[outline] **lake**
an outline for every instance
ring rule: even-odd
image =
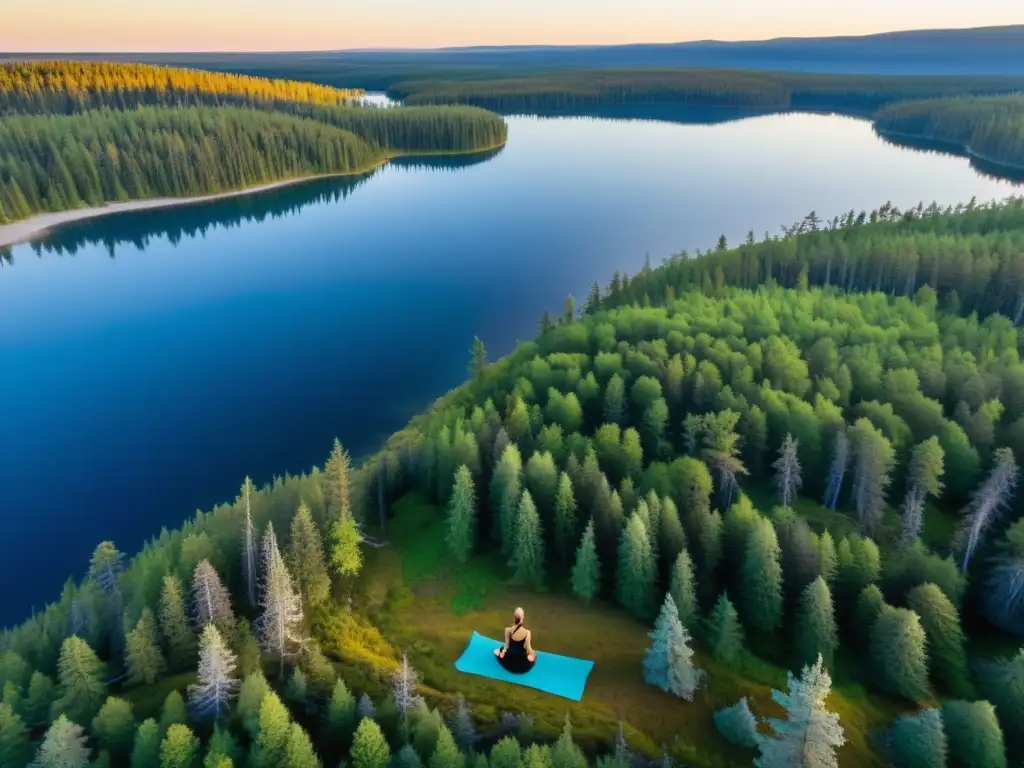
[[[832,116],[789,114],[704,124],[577,118],[511,118],[508,147],[482,157],[393,164],[363,178],[322,180],[215,203],[111,216],[65,226],[38,243],[15,246],[0,270],[0,461],[0,625],[55,597],[68,574],[82,575],[95,544],[108,538],[130,553],[163,526],[176,526],[195,511],[232,498],[246,473],[258,483],[323,462],[335,435],[357,456],[372,450],[416,413],[464,378],[474,334],[482,337],[493,360],[534,335],[545,307],[557,313],[569,292],[582,300],[590,284],[680,251],[712,246],[721,233],[736,243],[750,230],[776,233],[814,208],[822,218],[892,202],[899,206],[1003,198],[1021,188],[981,175],[963,158],[899,148],[878,138],[867,122]]]

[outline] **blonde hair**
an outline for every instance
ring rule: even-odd
[[[521,624],[524,619],[524,611],[522,607],[517,607],[514,612],[514,618],[517,624]]]

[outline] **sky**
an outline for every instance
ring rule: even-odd
[[[16,52],[127,51],[221,51],[330,50],[360,48],[427,48],[474,45],[553,44],[613,44],[635,42],[673,42],[705,39],[738,40],[864,34],[905,29],[970,27],[1024,23],[1024,4],[1019,0],[787,0],[285,0],[0,0],[0,51]]]

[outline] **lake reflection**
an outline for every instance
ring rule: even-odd
[[[1006,197],[1018,187],[980,175],[962,158],[905,150],[881,141],[866,121],[791,113],[700,125],[632,120],[511,118],[509,145],[499,153],[454,162],[433,158],[395,162],[366,177],[323,180],[208,204],[106,217],[57,230],[40,243],[13,247],[11,265],[0,268],[0,520],[0,622],[15,619],[56,594],[68,573],[82,574],[95,543],[109,538],[129,552],[163,525],[176,525],[196,510],[232,498],[246,473],[258,483],[320,463],[336,435],[356,454],[365,453],[464,377],[472,336],[480,335],[493,357],[509,352],[517,340],[532,338],[544,308],[557,310],[568,292],[582,298],[590,284],[677,252],[712,245],[721,233],[737,242],[750,230],[775,232],[814,208],[822,218],[891,201],[902,208],[936,199],[941,204]]]

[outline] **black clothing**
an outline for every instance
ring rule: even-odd
[[[498,662],[509,672],[516,674],[522,674],[528,672],[533,668],[535,661],[530,661],[525,647],[527,636],[525,632],[521,640],[516,640],[510,634],[509,641],[509,646],[504,655],[498,657]],[[513,634],[519,629],[518,627],[513,630]]]

